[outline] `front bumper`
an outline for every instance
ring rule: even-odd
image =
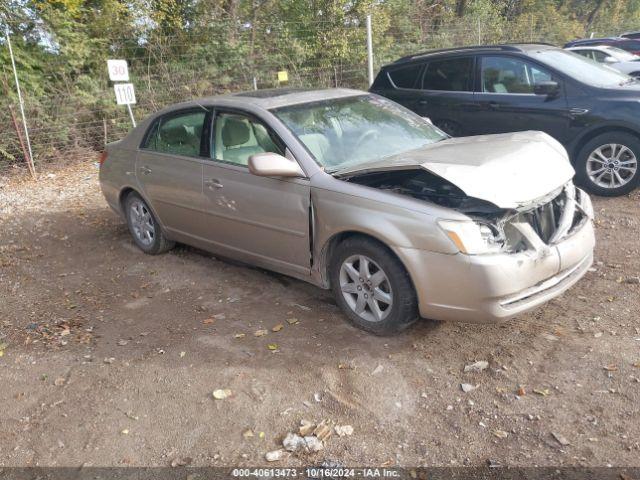
[[[438,320],[450,320],[468,322],[489,322],[503,320],[532,309],[562,293],[576,283],[587,271],[592,264],[595,239],[592,222],[588,217],[568,235],[556,244],[515,254],[471,255],[458,254],[452,255],[407,248],[397,248],[396,252],[407,266],[418,295],[420,313],[422,317]]]

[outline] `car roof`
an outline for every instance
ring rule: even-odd
[[[342,88],[320,89],[308,89],[285,87],[287,88],[279,88],[258,90],[212,96],[192,100],[171,105],[162,110],[159,114],[164,114],[175,110],[219,105],[223,106],[240,108],[247,107],[258,107],[266,110],[299,104],[310,103],[325,100],[343,98],[354,96],[367,95],[368,92],[352,89]]]
[[[431,50],[403,57],[390,64],[384,66],[386,67],[395,66],[419,60],[441,56],[472,53],[475,54],[483,53],[508,52],[527,53],[534,50],[538,51],[542,49],[558,49],[555,45],[543,43],[516,43],[512,44],[507,44],[485,45],[462,47],[442,49]]]
[[[606,50],[615,49],[619,50],[618,48],[613,45],[609,45],[600,44],[596,45],[578,45],[565,48],[568,50]]]
[[[587,44],[593,42],[609,41],[620,42],[625,42],[633,39],[613,36],[611,37],[588,38],[582,39],[578,39],[567,42],[570,44],[581,44],[579,43]]]

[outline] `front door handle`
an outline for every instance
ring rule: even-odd
[[[489,108],[495,110],[500,109],[500,103],[493,101],[489,101],[488,104]]]
[[[142,173],[143,175],[147,175],[151,173],[152,173],[152,169],[146,166],[143,166],[139,168],[141,174]]]
[[[223,184],[218,180],[216,179],[206,179],[204,183],[209,189],[218,189],[223,188]]]

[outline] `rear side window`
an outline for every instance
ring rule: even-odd
[[[162,117],[150,128],[142,148],[153,150],[158,152],[185,156],[196,157],[201,155],[202,134],[204,127],[205,119],[207,112],[199,110]]]
[[[415,88],[418,80],[418,77],[422,67],[422,65],[418,64],[396,69],[389,72],[389,75],[394,85],[398,88],[405,88],[410,89]]]
[[[422,88],[426,90],[457,91],[472,91],[473,77],[473,57],[463,57],[441,60],[435,60],[428,63],[423,80]]]

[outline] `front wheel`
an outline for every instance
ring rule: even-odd
[[[597,195],[608,196],[617,196],[629,193],[640,183],[640,173],[638,167],[638,158],[640,158],[640,140],[632,134],[621,132],[610,132],[599,135],[583,146],[576,159],[576,176],[579,183],[588,191]]]
[[[359,328],[378,335],[388,335],[400,332],[408,327],[418,319],[417,298],[410,278],[404,267],[388,249],[374,240],[362,237],[352,237],[339,244],[333,253],[330,268],[330,280],[336,301],[352,323]]]

